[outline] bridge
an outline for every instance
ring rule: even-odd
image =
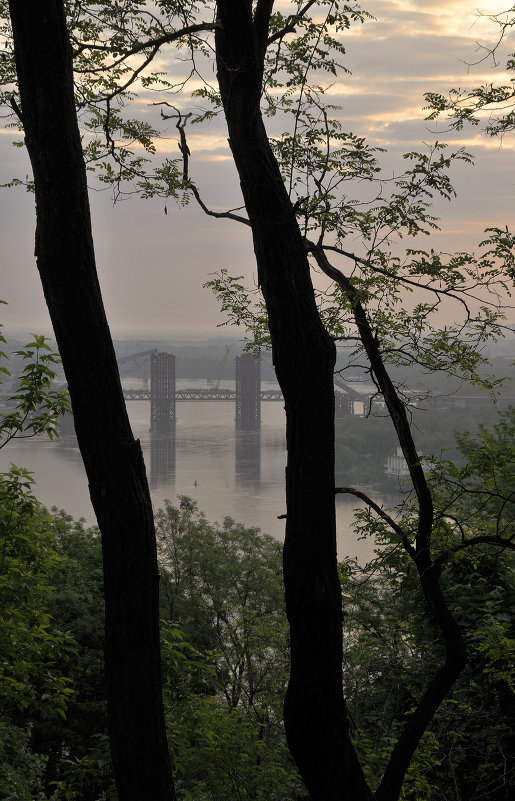
[[[175,396],[176,402],[185,401],[229,401],[236,402],[237,396],[236,389],[210,388],[187,388],[183,389],[176,389]],[[142,389],[124,389],[123,393],[126,400],[141,400],[150,401],[152,397],[151,389],[140,388]],[[284,401],[281,390],[268,389],[260,391],[260,401]]]
[[[245,430],[255,430],[260,427],[261,415],[261,403],[265,401],[283,401],[282,391],[275,389],[261,389],[260,359],[246,353],[236,357],[236,380],[234,389],[220,388],[218,385],[210,388],[195,388],[177,389],[175,375],[175,355],[152,350],[119,359],[118,364],[134,359],[151,357],[150,388],[124,389],[125,400],[150,401],[151,411],[151,430],[167,430],[175,426],[176,416],[176,403],[182,401],[197,402],[210,401],[235,403],[235,417],[237,426]],[[354,401],[363,401],[364,397],[338,379],[338,387],[335,391],[335,416],[340,417],[354,413]]]

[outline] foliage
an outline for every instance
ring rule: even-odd
[[[503,380],[494,377],[488,369],[489,363],[483,352],[484,345],[489,339],[496,340],[504,335],[504,309],[498,308],[487,298],[498,291],[510,296],[509,283],[515,269],[512,233],[493,228],[482,244],[483,250],[481,254],[459,253],[451,255],[408,249],[403,260],[382,249],[370,251],[366,262],[352,254],[345,254],[356,260],[349,286],[366,308],[384,364],[394,368],[419,367],[426,376],[444,372],[451,376],[495,393]],[[270,344],[262,302],[254,299],[254,292],[243,284],[241,276],[235,277],[222,270],[205,285],[215,293],[226,316],[226,324],[243,326],[246,330],[250,349],[255,351]],[[374,378],[356,330],[353,300],[337,285],[318,295],[319,312],[328,330],[335,340],[355,344],[350,356],[348,370],[366,370]],[[439,314],[445,298],[458,298],[463,305],[465,319],[455,325],[441,326]],[[434,296],[435,300],[408,306],[406,293],[411,293],[416,285]],[[485,302],[474,315],[468,308],[466,298],[474,294],[479,284],[485,294]],[[403,388],[401,383],[397,389],[403,396]]]
[[[178,799],[243,798],[302,799],[299,781],[287,754],[281,727],[281,691],[286,678],[287,644],[280,584],[279,544],[227,521],[222,527],[208,523],[190,499],[181,498],[178,508],[169,503],[158,513],[162,560],[163,616],[174,618],[162,626],[164,693],[168,734],[176,772]],[[33,782],[13,798],[36,799],[44,778],[58,782],[39,798],[88,799],[114,798],[109,764],[102,693],[102,614],[101,549],[97,532],[55,510],[51,516],[33,516],[32,551],[25,543],[23,555],[33,561],[35,548],[41,565],[47,561],[52,590],[38,573],[38,615],[44,615],[49,647],[57,642],[58,653],[53,655],[54,688],[74,689],[74,695],[65,694],[66,719],[41,715],[41,700],[36,698],[29,728],[20,727],[20,713],[10,706],[5,716],[3,745],[9,782]],[[513,707],[513,621],[508,611],[513,607],[513,567],[509,558],[484,550],[478,554],[464,550],[455,555],[444,578],[456,612],[466,622],[470,665],[427,733],[408,776],[403,798],[411,800],[470,797],[491,801],[509,798],[511,773],[503,774],[502,756],[509,752]],[[345,602],[344,679],[354,739],[371,782],[378,776],[403,720],[439,660],[441,650],[433,623],[420,601],[420,590],[405,553],[383,532],[375,564],[364,570],[348,560],[340,566]],[[49,669],[41,632],[30,631],[28,653]],[[476,453],[483,458],[485,448],[476,442]],[[35,615],[27,596],[26,616]],[[63,651],[60,631],[68,630]]]
[[[478,435],[458,434],[458,446],[465,463],[460,467],[450,462],[435,462],[432,479],[435,508],[435,549],[442,571],[442,588],[461,627],[468,652],[468,664],[436,715],[412,761],[401,798],[409,799],[510,799],[515,783],[515,767],[512,760],[515,701],[513,664],[514,624],[513,549],[508,549],[515,535],[511,500],[513,483],[510,476],[515,427],[514,413],[512,408],[501,415],[492,432],[480,427]],[[368,509],[357,513],[357,531],[376,538],[376,559],[363,571],[349,561],[341,567],[345,605],[345,682],[356,742],[372,784],[381,773],[393,742],[441,660],[441,646],[433,620],[423,602],[413,566],[396,533]],[[404,531],[415,528],[418,522],[408,499],[398,520]]]
[[[48,609],[48,602],[53,590],[53,581],[62,567],[61,560],[55,548],[55,542],[46,520],[40,518],[37,502],[31,492],[32,479],[26,471],[14,467],[0,477],[0,530],[1,534],[0,589],[0,717],[3,735],[0,774],[0,792],[3,797],[15,800],[39,798],[42,791],[41,780],[49,755],[29,745],[36,721],[45,721],[45,725],[53,725],[64,716],[73,691],[69,678],[58,669],[61,660],[72,657],[75,647],[74,639],[54,627]]]
[[[393,176],[382,167],[382,153],[354,133],[343,130],[338,108],[329,102],[332,79],[346,71],[344,37],[350,27],[368,22],[371,16],[356,3],[333,2],[290,3],[270,14],[267,49],[263,56],[262,111],[275,125],[270,140],[315,268],[321,269],[312,248],[324,248],[348,270],[351,284],[366,307],[386,364],[422,364],[428,372],[444,369],[474,382],[485,359],[480,353],[487,338],[502,336],[504,309],[498,298],[510,296],[506,278],[514,271],[512,233],[493,228],[475,253],[448,254],[416,245],[402,249],[400,240],[427,235],[439,227],[431,209],[435,198],[453,199],[454,191],[449,171],[455,163],[472,161],[462,148],[453,152],[439,141],[423,152],[405,153],[406,168]],[[187,142],[187,124],[201,124],[220,111],[219,90],[211,84],[215,6],[213,2],[160,3],[152,4],[131,0],[120,7],[116,4],[67,3],[68,23],[74,49],[77,104],[85,133],[86,160],[105,186],[111,186],[115,195],[134,192],[144,197],[158,196],[187,204],[191,195],[207,213],[249,224],[245,215],[207,209],[190,174],[191,155]],[[207,284],[217,293],[230,321],[247,327],[254,350],[267,342],[266,321],[261,303],[249,304],[241,280],[222,273]],[[351,303],[339,286],[331,283],[325,293],[320,282],[319,305],[323,321],[335,339],[357,341]],[[12,65],[8,21],[5,13],[5,51],[0,73],[6,103],[16,90]],[[181,157],[158,160],[157,143],[175,120]],[[440,310],[445,299],[457,299],[463,312],[453,325],[440,325]],[[423,287],[425,299],[406,303],[416,287]],[[364,353],[358,343],[354,359],[362,365]],[[172,61],[174,70],[162,69],[169,61],[157,58],[159,53]],[[144,116],[139,112],[142,102],[148,104]],[[483,376],[482,383],[490,389],[493,384]],[[186,97],[191,82],[192,98]],[[348,242],[357,243],[350,252]]]
[[[460,130],[467,124],[476,126],[483,125],[486,133],[491,136],[502,136],[515,130],[515,78],[510,77],[508,83],[501,84],[493,82],[468,90],[457,88],[450,90],[447,96],[432,91],[425,95],[430,113],[427,119],[436,120],[444,111],[451,127]],[[498,39],[491,47],[482,46],[483,53],[478,62],[491,61],[493,67],[499,67],[498,54],[501,44],[509,35],[515,24],[515,6],[488,17],[498,25]],[[510,53],[506,57],[504,66],[507,73],[511,73],[515,68],[515,53]]]
[[[68,725],[66,713],[77,708],[78,701],[76,677],[70,667],[81,658],[79,644],[70,631],[70,619],[58,621],[55,614],[56,586],[66,578],[68,563],[53,520],[40,506],[32,492],[34,479],[28,471],[12,465],[10,470],[0,475],[0,721],[2,730],[1,745],[0,792],[3,797],[17,801],[61,797],[58,783],[54,780],[58,773],[57,764],[63,753],[71,754],[72,743],[59,737]],[[70,409],[66,390],[54,390],[52,384],[55,377],[53,366],[59,363],[58,355],[52,352],[44,337],[33,335],[33,339],[21,350],[13,352],[26,363],[17,381],[18,388],[8,401],[10,405],[0,420],[0,448],[15,438],[31,437],[44,433],[51,438],[56,436],[60,417]],[[10,377],[9,369],[2,366],[2,372]]]
[[[350,270],[352,284],[365,304],[388,364],[422,363],[429,372],[443,368],[473,381],[483,360],[480,353],[486,338],[502,334],[503,310],[498,296],[510,294],[505,275],[513,271],[513,239],[510,232],[494,228],[476,253],[445,254],[417,247],[400,248],[400,239],[428,234],[439,226],[430,209],[436,196],[450,200],[455,195],[448,171],[455,162],[472,160],[463,150],[451,151],[438,141],[425,152],[405,153],[407,169],[394,176],[383,170],[380,150],[370,147],[363,138],[342,129],[338,108],[328,101],[332,78],[344,72],[344,34],[351,26],[366,23],[371,16],[356,3],[291,3],[271,14],[264,62],[261,105],[264,115],[286,125],[283,132],[269,137],[304,235],[319,247],[325,247]],[[76,97],[85,130],[86,159],[115,194],[134,191],[146,197],[156,195],[186,203],[191,193],[207,213],[248,223],[248,219],[238,214],[208,210],[189,174],[190,155],[186,135],[187,122],[198,125],[220,111],[219,93],[208,78],[212,64],[212,36],[216,27],[213,2],[146,4],[133,0],[120,6],[109,4],[67,3],[68,22],[75,53]],[[208,283],[217,293],[231,320],[248,328],[255,349],[266,341],[266,326],[261,305],[252,308],[242,300],[242,283],[223,274]],[[332,335],[339,339],[355,338],[352,309],[338,285],[319,294],[320,312]],[[167,131],[170,119],[176,120],[181,158],[156,159],[156,143]],[[465,314],[455,325],[441,327],[438,314],[444,299],[457,298]],[[15,90],[6,13],[3,77],[6,102]],[[153,62],[159,52],[172,59],[174,71],[166,72]],[[406,305],[406,293],[423,286],[426,300]],[[148,105],[144,118],[138,112],[135,96]],[[186,98],[190,82],[194,82],[191,101]],[[347,250],[349,240],[357,243],[354,251]]]
[[[300,782],[285,746],[281,707],[287,668],[286,628],[280,582],[280,548],[277,542],[227,520],[222,528],[209,524],[190,499],[182,498],[178,509],[168,503],[158,514],[163,552],[162,575],[162,662],[167,729],[180,799],[203,799],[208,792],[213,799],[240,798],[281,800],[301,798]],[[30,539],[32,550],[19,551],[18,561],[28,570],[25,559],[34,562],[34,548],[44,566],[34,579],[34,591],[13,620],[13,628],[27,639],[27,655],[19,654],[25,669],[12,693],[20,703],[24,693],[32,702],[21,714],[13,704],[3,706],[5,782],[21,788],[13,800],[98,801],[116,798],[109,755],[103,685],[103,602],[101,545],[98,531],[56,509],[49,515],[36,509]],[[174,553],[171,563],[163,555]],[[40,687],[45,676],[48,686]],[[10,569],[9,582],[15,581]]]
[[[209,797],[216,801],[224,801],[228,798],[249,799],[294,799],[302,797],[299,780],[289,758],[284,741],[264,736],[263,728],[253,715],[243,706],[235,707],[228,705],[223,686],[218,678],[216,668],[217,654],[203,655],[187,641],[176,626],[172,624],[163,628],[163,652],[167,725],[176,779],[178,798],[188,801]],[[263,645],[253,651],[256,658],[263,654]]]
[[[70,412],[69,397],[66,388],[54,389],[53,382],[56,376],[53,366],[60,363],[59,355],[51,350],[46,337],[34,334],[32,339],[23,349],[14,351],[14,355],[21,357],[26,364],[17,379],[17,389],[8,401],[11,407],[0,417],[0,448],[13,439],[32,437],[44,433],[51,439],[57,435],[59,418]],[[6,376],[11,377],[11,373],[5,365],[0,370]],[[0,343],[5,344],[5,337],[0,333]],[[7,359],[6,355],[2,350],[0,358]]]
[[[485,552],[477,562],[468,553],[461,554],[446,576],[446,588],[451,590],[453,606],[457,614],[467,620],[468,666],[437,714],[425,735],[409,770],[401,798],[411,800],[476,798],[485,800],[510,799],[515,780],[513,763],[505,757],[512,752],[514,701],[513,690],[506,679],[514,668],[506,644],[513,650],[513,618],[509,611],[513,608],[512,557]],[[401,552],[384,540],[377,550],[376,572],[365,571],[348,562],[341,566],[345,606],[344,671],[346,694],[352,723],[354,740],[372,787],[376,784],[403,723],[440,660],[440,646],[430,617],[424,613],[416,578]],[[485,598],[491,599],[474,620],[469,619],[471,608],[481,609]]]
[[[442,546],[448,537],[452,542],[459,541],[465,545],[478,536],[509,545],[515,538],[515,514],[514,495],[515,465],[515,407],[510,407],[507,411],[500,414],[499,419],[492,432],[482,424],[477,435],[473,436],[466,432],[459,434],[457,440],[459,449],[464,459],[464,464],[460,465],[448,461],[435,464],[432,473],[432,482],[439,509],[439,539]]]
[[[299,780],[286,751],[282,729],[281,696],[286,678],[287,647],[281,594],[279,544],[226,519],[222,528],[209,524],[190,499],[181,498],[179,508],[168,502],[156,515],[161,553],[163,693],[169,742],[180,799],[225,798],[298,798]],[[76,691],[68,708],[68,717],[64,725],[39,728],[39,737],[54,759],[54,779],[72,799],[114,798],[106,731],[102,686],[102,602],[100,541],[94,529],[88,529],[55,509],[52,523],[66,567],[50,601],[55,625],[68,626],[77,642],[77,657],[63,665]]]
[[[31,740],[36,720],[55,721],[63,718],[73,691],[68,678],[58,668],[58,662],[74,653],[74,641],[68,634],[53,628],[47,605],[53,590],[52,582],[61,570],[61,560],[56,550],[53,536],[32,492],[33,478],[28,471],[11,464],[10,469],[0,475],[0,729],[0,795],[13,800],[43,798],[42,780],[49,756],[32,747]],[[59,417],[70,408],[66,393],[51,387],[55,374],[51,366],[58,363],[58,355],[51,351],[44,337],[35,335],[23,350],[15,352],[27,363],[18,380],[18,389],[9,400],[11,407],[0,417],[0,448],[15,438],[34,436],[44,432],[51,438],[56,435]],[[3,365],[0,372],[10,377],[9,369]],[[0,333],[0,343],[5,344],[5,338]]]
[[[300,784],[287,754],[281,724],[281,697],[286,678],[287,649],[280,577],[280,548],[276,542],[227,519],[222,528],[210,526],[191,501],[183,497],[179,510],[168,504],[159,514],[162,552],[170,557],[163,565],[163,595],[165,616],[180,617],[183,626],[202,651],[188,641],[175,624],[163,624],[163,667],[169,735],[183,798],[202,798],[207,791],[220,800],[238,791],[240,798],[295,798]],[[13,466],[0,479],[0,526],[1,536],[0,587],[1,755],[0,788],[2,796],[17,801],[104,800],[116,798],[109,756],[103,684],[103,578],[99,533],[55,508],[50,516],[40,508],[32,493],[33,478],[27,471]],[[6,440],[29,432],[54,431],[48,420],[59,406],[45,396],[52,393],[47,360],[38,358],[44,342],[37,338],[19,354],[29,362],[14,410],[8,416]],[[25,415],[26,407],[34,408],[38,397],[40,423]]]
[[[104,613],[102,556],[99,532],[96,527],[86,527],[83,520],[75,521],[67,514],[54,508],[49,522],[63,566],[48,602],[53,627],[67,631],[76,644],[74,652],[70,656],[62,655],[58,665],[62,673],[68,677],[74,692],[68,705],[66,719],[49,725],[40,720],[34,728],[34,738],[50,757],[46,777],[47,785],[62,787],[67,800],[95,801],[99,798],[114,798],[113,785],[107,739],[107,724],[104,693]]]
[[[98,531],[55,509],[50,516],[30,494],[30,479],[24,489],[16,517],[11,513],[7,527],[1,529],[9,543],[2,573],[3,610],[0,666],[2,671],[1,718],[4,737],[0,783],[2,797],[18,801],[101,801],[114,797],[107,741],[103,670],[103,615],[102,560]],[[0,507],[4,521],[9,507],[3,496]]]
[[[254,529],[246,529],[229,518],[225,519],[222,526],[209,524],[191,499],[180,497],[179,507],[174,507],[169,502],[156,514],[157,535],[163,574],[163,600],[168,608],[171,620],[178,622],[187,639],[199,649],[217,654],[213,666],[229,710],[244,710],[259,727],[261,739],[269,743],[281,735],[282,699],[285,689],[288,662],[287,633],[281,577],[281,549],[278,542]]]

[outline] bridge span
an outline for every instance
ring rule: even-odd
[[[175,396],[176,402],[183,401],[230,401],[235,402],[237,398],[236,389],[212,388],[187,388],[183,389],[176,389]],[[141,400],[150,401],[152,397],[151,389],[140,388],[138,389],[124,389],[123,393],[126,400]],[[280,389],[268,389],[260,391],[260,401],[284,401],[282,393]]]
[[[174,427],[176,420],[176,403],[181,401],[200,402],[204,401],[235,402],[235,423],[242,429],[255,430],[260,427],[261,417],[261,403],[268,401],[284,401],[282,393],[279,389],[261,389],[260,359],[246,353],[236,357],[236,380],[234,389],[221,388],[217,386],[209,388],[194,388],[176,389],[175,355],[154,350],[135,355],[139,357],[151,357],[150,388],[133,389],[129,388],[123,390],[126,400],[150,401],[151,430],[166,430]],[[356,400],[362,401],[363,397],[340,381],[338,387],[335,391],[335,416],[340,417],[354,413],[354,404]],[[132,358],[125,356],[124,361]]]

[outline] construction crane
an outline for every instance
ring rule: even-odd
[[[225,353],[222,362],[221,367],[218,378],[212,384],[214,389],[218,389],[223,376],[229,354],[235,343],[225,346]]]
[[[155,349],[151,349],[117,358],[117,362],[119,369],[121,365],[127,365],[125,370],[120,369],[120,376],[121,375],[126,375],[132,373],[134,366],[138,369],[143,367],[152,353],[155,352]],[[147,381],[147,376],[142,380]]]

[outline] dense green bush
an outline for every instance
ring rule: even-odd
[[[249,799],[286,801],[305,797],[285,745],[280,711],[287,673],[288,646],[280,580],[280,545],[229,520],[220,526],[209,524],[189,499],[181,498],[178,506],[167,503],[157,516],[162,550],[163,668],[166,720],[180,801]],[[55,510],[51,516],[35,508],[5,550],[2,590],[4,627],[0,647],[2,721],[0,795],[13,801],[103,800],[116,798],[110,770],[103,695],[101,553],[98,532]],[[417,752],[403,791],[405,801],[448,801],[474,797],[486,801],[507,801],[513,789],[513,767],[507,756],[514,751],[513,610],[515,598],[512,559],[484,546],[480,552],[464,550],[451,561],[444,584],[466,633],[470,661],[454,691],[441,708]],[[345,689],[356,744],[371,782],[380,774],[396,734],[441,656],[439,640],[421,600],[415,574],[393,542],[382,540],[376,562],[368,571],[349,561],[340,565],[345,604]]]

